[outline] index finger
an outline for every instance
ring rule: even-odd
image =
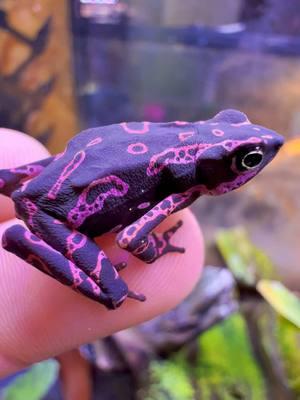
[[[0,128],[0,169],[12,168],[48,157],[49,153],[43,145],[33,138],[17,131],[4,128]],[[0,222],[13,218],[15,215],[13,203],[10,199],[0,194]]]

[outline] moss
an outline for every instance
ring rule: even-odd
[[[150,389],[144,400],[165,400],[169,399],[176,400],[194,400],[194,390],[190,378],[190,368],[182,352],[176,355],[169,360],[164,362],[153,362],[150,367],[150,378],[152,382]]]
[[[147,395],[142,399],[151,400],[189,400],[201,398],[201,400],[221,399],[226,400],[263,400],[267,398],[265,385],[261,371],[252,353],[245,322],[241,314],[236,314],[224,322],[206,332],[198,339],[199,349],[199,354],[196,358],[196,365],[191,365],[188,361],[183,350],[165,362],[153,362],[151,366],[151,384]]]
[[[262,373],[252,353],[249,339],[245,322],[240,314],[236,314],[222,324],[214,328],[207,332],[199,338],[200,353],[197,371],[198,382],[201,394],[201,399],[206,400],[206,399],[219,398],[223,400],[243,399],[262,400],[267,398],[265,385]]]

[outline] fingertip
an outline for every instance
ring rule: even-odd
[[[4,289],[0,297],[0,312],[2,307],[5,311],[1,329],[3,333],[0,343],[0,355],[2,349],[10,349],[10,354],[25,364],[35,362],[61,353],[81,345],[112,334],[150,319],[173,308],[185,298],[194,288],[202,272],[204,253],[203,238],[198,223],[190,211],[185,210],[170,217],[157,231],[164,231],[176,223],[179,219],[183,219],[184,224],[172,238],[172,244],[187,248],[184,254],[173,253],[167,255],[150,265],[145,264],[118,247],[113,236],[102,237],[99,242],[114,264],[127,261],[128,267],[120,272],[130,290],[143,293],[148,301],[141,302],[128,298],[118,310],[108,311],[102,306],[76,293],[36,270],[9,253],[0,252],[0,265],[2,255],[2,282]],[[7,221],[0,229],[3,230],[11,224]],[[14,294],[19,301],[14,301]]]
[[[49,152],[42,144],[32,137],[21,132],[9,129],[4,128],[0,128],[0,144],[1,142],[0,151],[0,169],[14,167],[41,159],[49,156]]]

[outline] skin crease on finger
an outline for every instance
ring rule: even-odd
[[[201,232],[194,216],[187,209],[172,216],[159,227],[158,231],[167,229],[180,219],[184,221],[183,228],[172,239],[173,243],[186,248],[185,254],[168,254],[151,265],[147,265],[119,248],[115,243],[113,235],[105,235],[96,241],[101,245],[114,263],[122,261],[128,262],[128,268],[121,273],[131,289],[144,293],[147,297],[147,302],[141,303],[129,299],[116,311],[108,311],[102,306],[76,293],[31,267],[12,254],[0,249],[0,266],[1,270],[0,293],[0,376],[4,376],[32,363],[61,353],[97,338],[103,337],[149,319],[174,307],[188,295],[198,280],[201,273],[203,262],[203,242]],[[11,166],[18,165],[45,157],[47,154],[45,149],[34,140],[19,133],[5,132],[6,139],[15,145],[13,136],[17,135],[29,153],[32,145],[37,147],[31,153],[31,157],[25,156],[15,149],[11,151],[9,145],[5,153],[13,152]],[[0,226],[0,237],[6,228],[17,221],[11,220],[3,222]],[[0,159],[0,168],[10,166],[9,155],[4,162]],[[4,209],[1,197],[0,202],[0,210]],[[15,147],[19,148],[19,141]],[[9,217],[12,216],[11,207]]]

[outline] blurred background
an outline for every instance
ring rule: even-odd
[[[203,227],[207,248],[206,264],[221,267],[228,265],[239,292],[242,314],[228,326],[221,325],[223,330],[211,333],[220,347],[218,334],[242,337],[244,349],[231,347],[223,358],[236,354],[229,367],[219,360],[220,376],[211,375],[193,359],[184,362],[197,367],[193,377],[182,375],[186,367],[175,358],[182,360],[182,353],[171,355],[174,359],[155,364],[150,375],[157,386],[133,392],[121,390],[123,396],[116,394],[103,398],[124,399],[137,397],[148,399],[279,399],[300,399],[300,371],[295,372],[293,362],[276,353],[278,346],[277,338],[266,350],[264,335],[253,321],[259,295],[257,287],[258,277],[271,278],[255,268],[253,258],[246,258],[244,273],[238,272],[230,263],[237,243],[244,243],[245,247],[259,246],[268,262],[274,276],[296,295],[300,287],[300,55],[300,4],[298,0],[139,0],[0,0],[0,126],[21,130],[38,139],[54,153],[61,151],[71,137],[83,128],[132,120],[166,121],[207,119],[224,108],[236,108],[246,113],[252,122],[272,128],[285,136],[286,144],[277,159],[249,185],[236,192],[217,198],[203,198],[192,207]],[[239,353],[249,351],[249,359],[243,362],[256,365],[241,377],[238,370],[232,372],[233,364],[239,364]],[[299,327],[284,337],[285,349],[294,341],[289,354],[299,354]],[[222,317],[223,306],[231,302],[227,299],[220,302],[218,318],[196,332],[203,331],[215,322],[228,316],[234,308],[229,308]],[[264,311],[264,331],[276,333],[279,328],[268,320],[269,311]],[[174,393],[166,383],[172,377],[182,384]],[[202,345],[206,367],[211,362],[208,344]],[[118,351],[124,355],[128,349],[118,342]],[[223,374],[231,376],[230,382],[221,383]],[[203,338],[204,343],[211,343],[213,339]],[[226,237],[218,236],[221,228]],[[249,274],[255,276],[249,285]],[[240,226],[246,231],[234,231]],[[198,380],[208,383],[202,387]],[[262,340],[253,339],[262,334]],[[192,342],[195,350],[195,333]]]

